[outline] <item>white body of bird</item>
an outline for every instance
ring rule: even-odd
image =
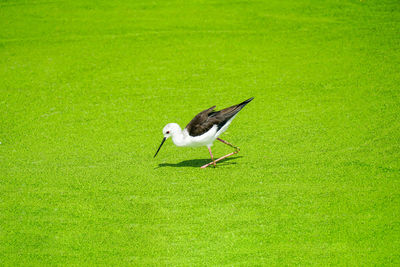
[[[170,136],[174,144],[179,147],[197,147],[204,146],[211,147],[216,139],[224,132],[225,132],[229,125],[232,121],[236,115],[230,119],[221,129],[217,130],[218,128],[216,124],[209,130],[203,134],[199,136],[194,137],[189,135],[187,129],[182,130],[180,126],[176,123],[170,123],[166,125],[163,129],[163,135],[167,140]]]

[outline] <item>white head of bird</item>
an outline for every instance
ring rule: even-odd
[[[168,123],[163,129],[163,134],[166,139],[177,134],[181,133],[182,131],[181,127],[176,123]]]
[[[156,156],[164,143],[168,138],[172,137],[174,143],[178,145],[183,139],[183,135],[181,127],[176,123],[169,123],[164,127],[162,132],[164,137],[154,157],[156,157]]]

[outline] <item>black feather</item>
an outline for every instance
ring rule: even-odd
[[[219,111],[214,111],[216,106],[214,106],[201,112],[193,118],[185,128],[186,128],[191,136],[199,136],[205,133],[209,130],[215,125],[217,125],[217,129],[219,130],[234,116],[247,104],[254,99],[253,97],[241,103],[224,109]]]

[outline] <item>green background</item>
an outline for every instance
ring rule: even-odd
[[[128,265],[279,265],[400,265],[400,90],[400,5],[397,0],[251,1],[36,1],[2,0],[0,7],[0,265]],[[214,105],[220,109],[240,102],[250,97],[256,97],[238,115],[222,138],[240,147],[242,152],[212,168],[203,170],[198,167],[210,161],[207,148],[177,148],[168,140],[157,157],[153,156],[162,138],[162,127],[173,121],[184,127],[196,113]],[[212,150],[217,157],[233,151],[227,146],[216,142]]]

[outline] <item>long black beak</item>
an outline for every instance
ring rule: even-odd
[[[168,138],[164,137],[161,143],[161,144],[158,149],[154,156],[154,158],[155,158],[162,146],[166,140]]]

